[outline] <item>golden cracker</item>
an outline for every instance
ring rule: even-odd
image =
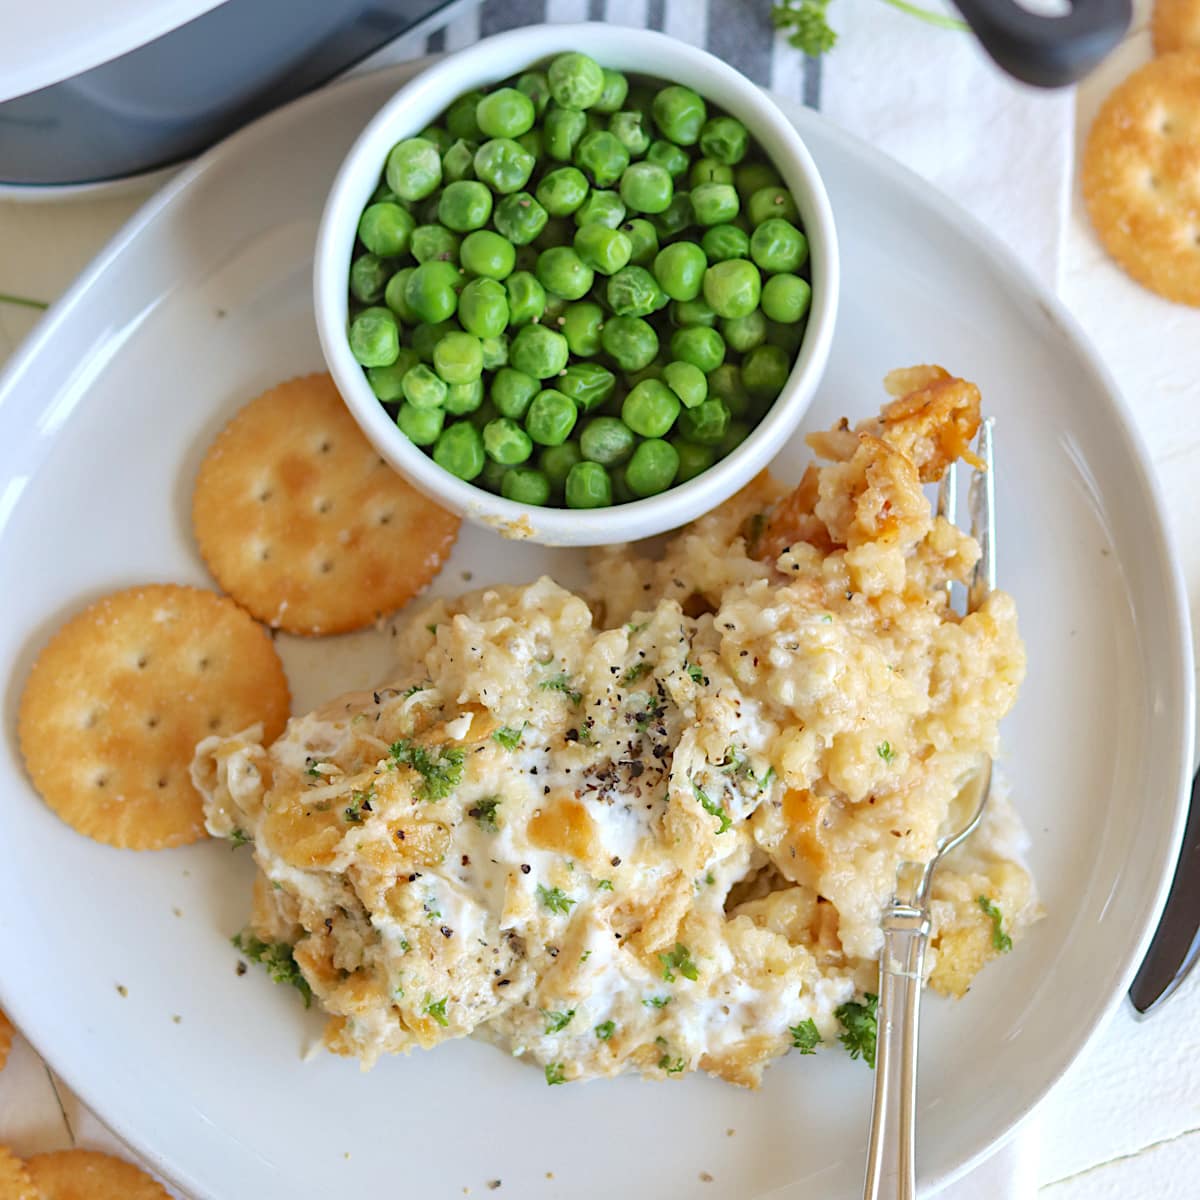
[[[5,1146],[0,1145],[0,1200],[40,1200],[38,1192],[29,1174],[25,1163]]]
[[[360,628],[403,605],[434,578],[453,546],[460,520],[423,496],[388,467],[355,424],[328,374],[292,379],[264,393],[244,407],[216,438],[200,468],[193,498],[193,524],[200,551],[220,586],[255,616],[273,626],[304,635],[332,634]]]
[[[1082,162],[1082,187],[1091,220],[1107,251],[1133,279],[1168,299],[1200,307],[1200,50],[1187,50],[1157,58],[1131,76],[1107,98],[1088,135]]]
[[[156,1181],[139,1168],[121,1159],[96,1151],[75,1149],[36,1155],[28,1159],[25,1165],[40,1200],[171,1200],[169,1193]]]
[[[267,632],[227,598],[205,590],[173,585],[150,585],[108,595],[73,618],[56,633],[33,666],[21,698],[18,725],[21,750],[34,785],[50,807],[77,831],[114,847],[152,849],[186,844],[205,836],[201,797],[191,783],[189,768],[196,742],[214,733],[232,734],[260,721],[268,743],[284,729],[290,704],[288,682]]]
[[[5,1066],[12,1045],[15,1029],[3,1011],[0,1011],[0,1071]]]
[[[1152,31],[1155,54],[1162,55],[1185,49],[1200,48],[1200,0],[1155,0],[1152,17]]]

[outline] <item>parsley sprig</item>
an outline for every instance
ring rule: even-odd
[[[678,941],[671,952],[659,952],[658,957],[663,967],[663,977],[666,982],[675,982],[677,972],[685,978],[694,981],[698,979],[698,969],[691,956],[688,948]]]
[[[558,887],[548,889],[539,883],[536,888],[536,894],[543,907],[552,912],[563,914],[569,914],[571,907],[577,902],[570,898]]]
[[[267,943],[247,931],[243,931],[231,939],[234,946],[250,960],[264,966],[273,982],[289,984],[297,989],[303,997],[306,1009],[311,1006],[313,995],[311,988],[295,960],[293,946],[285,942]]]
[[[1000,953],[1006,953],[1011,951],[1013,945],[1011,936],[1003,931],[1003,915],[1000,909],[989,899],[983,895],[979,895],[976,900],[980,908],[990,920],[992,925],[991,937],[993,948]]]
[[[405,738],[392,744],[389,750],[389,758],[393,766],[408,766],[421,775],[423,781],[417,792],[419,798],[429,803],[449,796],[461,781],[464,769],[465,755],[463,750],[446,746],[426,747]]]
[[[570,678],[564,671],[549,679],[541,681],[538,686],[540,690],[558,691],[564,694],[574,706],[578,706],[582,699],[582,693],[572,687]]]
[[[776,29],[788,30],[788,42],[810,57],[818,57],[832,49],[837,41],[837,35],[828,23],[827,12],[830,0],[777,0],[771,11],[772,22]],[[967,24],[960,19],[920,7],[905,0],[883,0],[894,8],[935,27],[947,30],[964,31],[968,29]],[[752,529],[752,536],[749,543],[752,553],[758,536]]]
[[[793,1047],[799,1050],[801,1054],[814,1054],[817,1045],[822,1044],[823,1040],[812,1017],[793,1027],[788,1028],[793,1040]]]
[[[876,1017],[878,998],[875,994],[866,993],[862,1003],[853,1001],[842,1004],[834,1012],[843,1029],[838,1039],[853,1059],[861,1058],[874,1070],[875,1064],[877,1033],[877,1021]]]
[[[443,997],[435,1002],[431,995],[427,993],[425,999],[423,1011],[432,1018],[440,1027],[448,1027],[449,1022],[446,1013],[448,997]]]
[[[468,811],[468,815],[475,819],[480,828],[485,832],[494,833],[498,831],[496,817],[497,811],[502,801],[501,796],[490,796],[477,801]]]
[[[571,1021],[575,1015],[575,1008],[563,1011],[541,1010],[545,1023],[544,1033],[548,1035],[562,1031]]]
[[[515,751],[520,744],[527,723],[523,723],[520,728],[502,727],[494,731],[492,735],[492,740],[509,751]]]

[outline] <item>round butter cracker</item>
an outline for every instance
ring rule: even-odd
[[[75,1149],[32,1156],[25,1165],[36,1190],[33,1194],[40,1200],[171,1200],[170,1194],[161,1185],[139,1168],[123,1160],[97,1151]]]
[[[23,1161],[5,1146],[0,1145],[0,1200],[42,1200]]]
[[[1089,214],[1102,243],[1119,265],[1136,281],[1172,301],[1200,307],[1200,51],[1181,51],[1154,60],[1125,80],[1105,101],[1088,135],[1082,162],[1082,187]]]
[[[1152,17],[1152,31],[1155,54],[1162,55],[1185,49],[1200,48],[1200,0],[1155,0]]]
[[[461,521],[416,491],[380,458],[347,411],[328,374],[296,378],[274,387],[246,405],[216,438],[200,468],[193,497],[193,526],[202,556],[222,588],[260,620],[294,634],[333,634],[360,628],[403,605],[435,577],[452,548]]]
[[[206,837],[201,800],[188,771],[196,743],[211,734],[231,735],[261,721],[266,742],[278,737],[287,720],[290,698],[287,680],[268,633],[229,599],[205,590],[169,585],[150,585],[108,595],[66,623],[51,640],[33,665],[21,699],[18,726],[21,750],[34,785],[50,807],[75,830],[117,848],[154,849],[182,845]]]

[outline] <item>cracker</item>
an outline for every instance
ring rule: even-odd
[[[0,1071],[5,1066],[12,1044],[15,1030],[13,1026],[3,1011],[0,1011]]]
[[[169,1193],[156,1181],[139,1168],[126,1161],[97,1151],[75,1149],[36,1155],[28,1159],[25,1165],[40,1200],[171,1200]]]
[[[1187,50],[1156,59],[1132,75],[1109,96],[1091,128],[1083,156],[1081,185],[1090,216],[1104,247],[1132,278],[1168,299],[1200,307],[1200,50]]]
[[[1200,0],[1155,0],[1152,18],[1152,31],[1155,54],[1162,55],[1189,48],[1200,48]]]
[[[5,1146],[0,1145],[0,1200],[41,1200],[29,1174],[25,1163]]]
[[[244,407],[217,437],[201,465],[193,498],[193,525],[201,553],[219,584],[257,618],[289,632],[313,636],[355,630],[400,607],[434,578],[453,546],[460,520],[420,494],[387,466],[354,423],[328,374],[292,379],[264,393]]]
[[[290,700],[287,680],[268,634],[229,599],[208,591],[181,586],[151,585],[111,594],[67,622],[50,641],[33,666],[21,699],[18,724],[21,750],[34,785],[50,807],[77,831],[113,846],[137,849],[161,848],[189,843],[205,836],[202,799],[191,783],[189,768],[196,742],[214,733],[229,735],[261,721],[267,743],[277,737],[286,722]]]

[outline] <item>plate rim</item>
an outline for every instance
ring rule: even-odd
[[[1008,290],[1037,304],[1090,371],[1110,404],[1115,430],[1122,439],[1154,521],[1155,556],[1168,583],[1161,596],[1176,654],[1170,688],[1179,698],[1180,753],[1169,833],[1160,851],[1161,870],[1145,922],[1121,959],[1117,975],[1120,983],[1104,1001],[1090,1029],[1072,1053],[1053,1068],[1026,1108],[955,1167],[920,1175],[921,1187],[935,1193],[964,1176],[1008,1141],[1075,1062],[1092,1046],[1121,1004],[1152,937],[1165,904],[1183,836],[1194,756],[1196,691],[1193,642],[1186,587],[1160,484],[1129,404],[1090,337],[1056,294],[985,224],[915,172],[824,116],[773,92],[771,96],[802,134],[813,128],[853,159],[858,168],[879,177],[966,234]],[[133,213],[40,320],[0,372],[0,410],[95,285],[148,226],[228,155],[304,110],[329,104],[348,92],[373,90],[384,76],[394,76],[397,88],[444,55],[425,56],[352,76],[305,95],[249,123],[190,162]],[[55,1053],[34,1047],[103,1122],[166,1178],[177,1185],[188,1174],[154,1148],[146,1134],[109,1113],[88,1084],[80,1086],[75,1071],[56,1061]]]

